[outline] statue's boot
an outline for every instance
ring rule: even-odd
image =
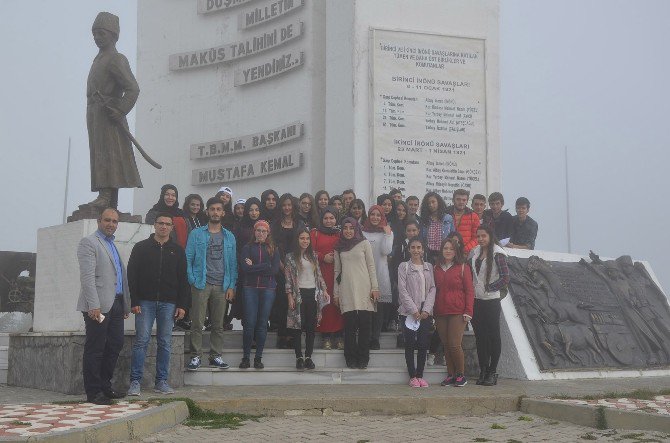
[[[99,196],[88,204],[88,205],[102,208],[106,208],[110,206],[111,199],[112,195],[113,188],[104,188],[99,191]]]

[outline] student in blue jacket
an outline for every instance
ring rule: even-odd
[[[209,364],[224,370],[230,366],[222,360],[221,354],[223,350],[223,325],[226,303],[234,300],[237,277],[236,243],[234,235],[220,225],[225,213],[222,202],[214,197],[207,200],[207,212],[209,220],[207,225],[193,229],[189,235],[185,252],[187,263],[187,274],[192,293],[191,312],[192,325],[190,334],[191,350],[191,359],[187,366],[187,370],[197,371],[201,364],[202,330],[207,309],[209,305],[211,324],[211,345],[209,359]]]
[[[275,297],[276,282],[275,277],[279,270],[280,254],[272,239],[269,224],[264,220],[259,220],[254,224],[253,239],[243,247],[241,256],[240,265],[244,273],[244,306],[243,345],[243,357],[239,367],[245,369],[250,367],[250,356],[252,342],[255,336],[256,344],[254,363],[254,369],[263,369],[262,355],[267,335],[268,321]]]

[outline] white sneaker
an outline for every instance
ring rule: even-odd
[[[141,391],[140,385],[139,381],[135,380],[131,381],[130,386],[127,393],[128,396],[139,396]]]
[[[435,363],[435,354],[428,354],[427,358],[426,363],[428,366],[433,366]]]

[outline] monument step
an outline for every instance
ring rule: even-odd
[[[3,368],[7,369],[8,361],[9,346],[0,346],[0,368],[5,367]]]
[[[0,333],[0,346],[9,346],[9,333]]]
[[[242,335],[243,331],[239,330],[224,331],[223,343],[226,349],[242,349]],[[396,349],[397,339],[397,332],[382,332],[380,338],[380,345],[381,349]],[[265,344],[265,349],[276,349],[277,337],[277,332],[269,332]],[[210,331],[204,331],[202,338],[202,349],[204,353],[210,349]],[[321,349],[322,345],[321,334],[317,333],[315,338],[314,349]],[[187,353],[190,348],[190,331],[185,331],[185,349]],[[304,342],[304,333],[303,335],[303,344]]]
[[[288,385],[308,384],[312,385],[323,384],[407,384],[409,379],[406,366],[375,368],[369,368],[365,370],[342,368],[318,368],[308,371],[298,371],[294,368],[278,367],[266,367],[262,370],[248,369],[240,369],[235,367],[225,370],[205,367],[195,371],[184,371],[184,385],[197,386],[217,386]],[[443,365],[435,367],[427,367],[424,371],[424,378],[432,385],[439,385],[445,376],[446,369]]]
[[[405,366],[404,349],[383,349],[370,351],[370,356],[369,367],[376,368]],[[268,367],[295,368],[296,360],[294,350],[264,349],[262,361]],[[312,359],[317,368],[321,367],[334,368],[345,368],[346,364],[343,351],[335,350],[313,350]],[[237,366],[242,358],[242,354],[241,349],[224,349],[222,356],[223,360],[232,366]],[[203,365],[208,363],[206,354],[204,354]]]

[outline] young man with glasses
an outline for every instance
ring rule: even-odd
[[[163,394],[170,394],[175,391],[168,384],[169,367],[172,338],[172,329],[175,320],[181,320],[190,307],[191,297],[186,271],[186,258],[183,248],[169,238],[173,228],[173,219],[170,214],[162,213],[156,217],[154,224],[155,233],[147,239],[137,243],[133,248],[128,262],[128,275],[131,303],[131,311],[135,316],[135,328],[136,332],[132,353],[129,396],[139,396],[140,392],[146,354],[154,322],[157,328],[156,376],[154,382],[154,391]]]

